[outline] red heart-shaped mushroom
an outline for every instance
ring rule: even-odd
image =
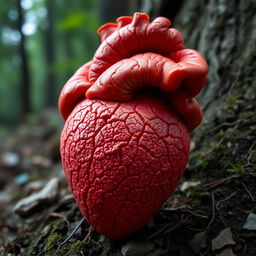
[[[197,102],[194,98],[201,90],[206,80],[207,70],[207,65],[200,53],[189,49],[184,49],[182,35],[176,30],[170,27],[170,20],[160,17],[150,23],[147,14],[135,13],[134,17],[122,17],[117,20],[117,24],[106,24],[98,30],[103,42],[96,52],[93,60],[80,68],[64,87],[59,98],[59,110],[66,121],[61,137],[61,151],[63,166],[67,180],[82,213],[90,224],[99,232],[111,238],[122,238],[139,229],[149,221],[176,187],[185,169],[189,155],[189,141],[188,132],[198,126],[202,118],[202,112]]]

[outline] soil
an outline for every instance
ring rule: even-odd
[[[244,164],[239,165],[229,162],[225,171],[219,172],[215,170],[219,163],[211,164],[220,158],[222,148],[210,142],[213,148],[209,147],[209,153],[200,151],[199,142],[192,140],[192,147],[191,160],[184,177],[175,192],[163,206],[148,225],[128,238],[120,240],[111,240],[102,236],[92,229],[81,215],[69,190],[61,168],[60,159],[58,153],[58,135],[63,123],[50,121],[56,119],[56,112],[49,112],[43,117],[35,118],[19,127],[2,141],[1,156],[9,152],[15,152],[19,157],[19,162],[11,167],[5,162],[1,161],[1,172],[7,171],[14,174],[2,179],[1,194],[9,194],[6,198],[0,201],[2,210],[0,214],[0,232],[1,254],[7,255],[165,255],[256,255],[256,223],[251,222],[251,230],[245,229],[248,215],[256,212],[256,192],[255,153],[253,144]],[[22,218],[13,212],[13,208],[18,201],[32,193],[38,192],[39,188],[29,189],[37,181],[41,181],[41,188],[53,177],[58,177],[59,183],[58,195],[54,201],[42,203],[26,216]],[[225,138],[219,144],[232,142],[232,136],[219,135]],[[22,177],[26,173],[30,177],[22,183],[17,177]],[[243,148],[243,143],[238,146]]]

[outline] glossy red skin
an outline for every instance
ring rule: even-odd
[[[77,72],[65,85],[61,93],[59,100],[59,108],[64,120],[68,117],[76,103],[83,98],[95,98],[113,100],[118,99],[111,93],[113,88],[120,88],[113,93],[120,96],[118,100],[130,100],[138,87],[145,86],[152,86],[159,87],[164,90],[170,99],[170,103],[175,111],[179,114],[186,124],[189,131],[193,130],[201,123],[202,117],[202,110],[194,97],[199,93],[206,81],[208,67],[203,57],[199,52],[189,49],[185,49],[183,39],[179,31],[170,27],[171,22],[167,18],[159,17],[154,20],[150,23],[148,15],[141,13],[135,13],[133,17],[122,17],[117,20],[117,24],[107,24],[101,27],[98,31],[102,38],[102,42],[95,54],[92,61],[81,67]],[[136,55],[140,53],[145,53],[139,64],[139,72],[137,72],[135,82],[127,86],[122,78],[127,77],[133,77],[130,67],[132,62],[136,61]],[[162,74],[166,81],[162,81],[162,77],[158,76],[153,85],[145,83],[145,79],[141,79],[141,74]],[[120,66],[122,70],[116,79],[111,79],[115,72]],[[152,63],[152,54],[160,61]],[[122,97],[123,92],[128,89],[127,98]],[[170,63],[167,66],[164,62]],[[193,117],[190,116],[193,111]],[[103,88],[99,87],[103,84]]]
[[[66,121],[61,137],[61,149],[64,169],[67,180],[76,200],[78,206],[89,223],[100,233],[110,238],[122,238],[138,230],[149,221],[176,187],[185,169],[188,160],[189,150],[189,139],[187,129],[166,103],[156,97],[147,95],[136,98],[129,102],[111,102],[85,99],[76,106]]]
[[[183,39],[179,31],[170,27],[170,21],[162,17],[157,18],[150,23],[148,15],[137,12],[133,17],[122,17],[117,20],[117,24],[107,24],[98,29],[102,42],[92,60],[80,68],[64,86],[59,99],[59,109],[66,123],[61,136],[61,156],[66,177],[80,209],[87,220],[99,233],[111,238],[122,238],[139,229],[150,220],[175,188],[184,172],[189,156],[189,140],[188,133],[196,128],[202,120],[202,110],[194,97],[199,93],[205,83],[208,68],[201,54],[196,51],[184,48]],[[152,93],[140,89],[145,86],[156,87],[161,93],[154,89]]]

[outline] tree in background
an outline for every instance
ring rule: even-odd
[[[18,14],[17,23],[17,31],[19,31],[20,37],[19,50],[19,54],[21,59],[20,74],[20,81],[19,79],[20,87],[21,107],[21,112],[24,113],[29,113],[31,110],[30,92],[31,88],[30,74],[29,70],[28,57],[25,44],[26,44],[26,38],[23,32],[22,27],[24,24],[24,15],[23,10],[21,4],[21,0],[17,0],[17,10]]]
[[[76,0],[68,3],[68,7],[59,0],[12,0],[1,3],[0,16],[1,21],[0,34],[0,68],[0,121],[15,123],[25,114],[33,112],[37,113],[48,107],[57,107],[57,101],[60,90],[67,79],[79,66],[90,59],[97,45],[98,41],[97,36],[95,32],[99,25],[98,5],[97,1],[89,0]]]
[[[204,121],[198,130],[195,131],[193,138],[196,145],[192,154],[190,163],[191,167],[188,176],[192,173],[199,176],[201,175],[205,176],[205,172],[212,177],[222,174],[227,175],[231,174],[226,170],[251,170],[252,151],[256,149],[255,140],[255,114],[254,110],[256,107],[256,78],[255,74],[256,58],[256,18],[255,14],[256,10],[256,2],[251,0],[239,1],[204,1],[196,0],[194,1],[171,1],[161,1],[160,12],[154,15],[168,15],[169,9],[169,17],[182,32],[187,48],[191,48],[196,49],[204,55],[208,63],[209,67],[208,83],[198,98],[204,111]],[[171,3],[179,11],[176,13],[172,13]],[[211,169],[210,175],[209,168]]]

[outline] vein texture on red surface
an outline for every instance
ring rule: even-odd
[[[184,171],[188,160],[189,142],[187,130],[183,124],[171,110],[167,104],[152,96],[146,95],[137,97],[131,102],[122,103],[97,100],[84,100],[76,106],[74,110],[67,120],[62,134],[61,147],[63,165],[68,182],[82,213],[98,232],[111,238],[119,238],[124,237],[139,229],[152,218],[155,213],[174,190]]]
[[[184,48],[183,38],[178,30],[170,27],[171,23],[167,18],[160,17],[150,22],[147,14],[135,13],[133,17],[122,17],[117,19],[117,23],[106,24],[98,29],[102,42],[92,60],[80,68],[64,86],[59,99],[59,109],[65,121],[65,125],[61,137],[61,151],[62,161],[66,177],[80,210],[87,220],[98,232],[111,238],[119,238],[124,237],[139,229],[149,221],[174,190],[183,174],[189,157],[189,138],[188,133],[196,128],[202,120],[202,110],[194,97],[200,92],[205,83],[208,68],[201,54],[194,50]]]

